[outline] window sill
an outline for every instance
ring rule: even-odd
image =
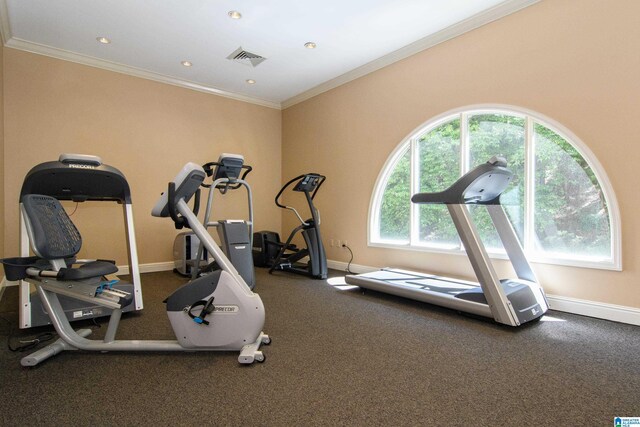
[[[586,258],[575,258],[571,259],[562,257],[554,254],[553,258],[536,253],[537,254],[527,254],[527,258],[531,263],[595,269],[617,271],[622,271],[621,263],[616,263],[611,260],[597,260]],[[448,249],[424,245],[419,246],[411,245],[407,242],[399,243],[393,243],[389,241],[383,242],[375,242],[369,241],[367,246],[371,247],[409,251],[462,256],[466,257],[466,253],[462,250],[458,249]],[[508,260],[507,254],[488,251],[490,259]]]

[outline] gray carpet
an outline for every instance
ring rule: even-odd
[[[0,354],[0,425],[439,425],[512,426],[542,425],[601,426],[612,425],[614,416],[640,416],[640,333],[639,327],[554,312],[545,320],[516,330],[439,308],[370,291],[342,290],[323,282],[277,272],[273,277],[258,269],[257,287],[267,310],[265,330],[273,339],[272,345],[263,348],[267,358],[264,364],[238,366],[236,353],[63,353],[34,368],[22,368],[18,362],[23,354],[10,352],[5,344],[9,326],[0,320],[3,344]],[[161,300],[185,280],[168,272],[143,275],[144,312],[123,316],[118,339],[146,338],[173,338]],[[17,291],[10,287],[0,303],[1,317],[16,324]],[[15,332],[26,337],[48,328]],[[102,337],[105,325],[93,333]]]

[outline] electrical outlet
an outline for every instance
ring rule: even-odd
[[[337,246],[340,247],[342,246],[341,240],[339,238],[337,241]]]
[[[344,247],[348,246],[347,241],[348,240],[343,240],[342,245]]]
[[[334,247],[334,239],[330,239],[330,246],[333,247]]]

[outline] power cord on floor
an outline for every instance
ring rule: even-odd
[[[350,259],[347,265],[346,271],[350,274],[355,274],[351,271],[350,270],[350,266],[353,260],[354,256],[352,250],[345,244],[340,245],[344,248],[346,248],[350,253]]]
[[[78,204],[80,203],[76,202],[74,210],[69,215],[70,217],[74,215],[76,212],[78,208]]]

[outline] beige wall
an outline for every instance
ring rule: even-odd
[[[5,193],[4,184],[4,163],[5,161],[4,148],[4,82],[3,61],[4,57],[2,48],[0,48],[0,257],[4,257],[4,243],[5,239],[4,230],[5,219],[4,208],[4,197]]]
[[[535,270],[548,293],[563,296],[635,307],[640,307],[640,238],[640,203],[636,186],[640,149],[638,142],[637,119],[640,115],[640,29],[637,18],[640,14],[640,2],[629,0],[606,2],[598,0],[555,0],[542,2],[287,109],[283,113],[283,179],[310,169],[328,174],[325,191],[319,193],[317,203],[322,212],[324,240],[347,239],[355,254],[354,263],[372,266],[396,266],[472,278],[473,273],[465,257],[367,247],[367,223],[369,203],[377,176],[390,153],[415,128],[429,119],[451,109],[473,104],[494,103],[518,106],[539,112],[562,124],[576,134],[590,148],[606,170],[620,204],[623,236],[623,272],[534,264]],[[347,262],[348,251],[327,247],[328,258]],[[290,229],[294,224],[292,216],[284,215],[282,229]]]
[[[640,157],[635,120],[640,114],[640,55],[640,30],[635,18],[640,12],[639,1],[555,0],[542,2],[290,108],[284,112],[5,48],[2,55],[0,105],[4,126],[0,134],[0,215],[4,226],[0,231],[0,249],[7,256],[16,254],[18,242],[17,197],[23,177],[34,164],[57,158],[62,151],[96,154],[125,173],[132,187],[140,263],[171,261],[171,247],[175,232],[169,220],[150,217],[149,212],[166,183],[186,161],[207,162],[225,151],[242,153],[255,170],[249,177],[254,189],[256,229],[280,229],[281,222],[286,233],[294,226],[293,216],[276,210],[272,200],[282,181],[302,172],[315,171],[327,174],[328,181],[316,200],[322,214],[324,239],[347,239],[355,254],[354,263],[375,266],[393,265],[471,278],[472,272],[464,257],[367,247],[367,212],[375,180],[388,155],[412,130],[429,119],[453,108],[482,103],[510,104],[537,111],[563,124],[585,142],[604,166],[619,200],[622,218],[624,271],[618,272],[537,264],[533,265],[546,290],[552,294],[640,308],[640,262],[637,258],[640,202],[635,193],[635,169]],[[121,210],[116,206],[83,204],[73,216],[85,238],[83,257],[114,257],[121,265],[126,260]],[[238,194],[219,217],[241,216],[244,206]],[[329,259],[348,261],[348,252],[327,246]]]
[[[279,230],[281,217],[272,200],[281,180],[281,112],[277,110],[19,51],[5,48],[4,53],[5,110],[4,185],[4,250],[6,254],[18,254],[18,212],[17,203],[22,180],[30,168],[39,163],[57,159],[60,153],[71,152],[100,155],[105,163],[120,169],[128,179],[131,188],[140,263],[149,263],[170,261],[175,228],[169,219],[150,217],[150,211],[166,185],[188,160],[200,164],[216,160],[221,152],[241,153],[255,169],[248,178],[254,189],[255,221],[257,228]],[[82,203],[72,218],[77,224],[84,238],[83,257],[115,258],[120,265],[126,262],[122,209],[115,204],[94,203]],[[230,200],[227,209],[217,210],[221,217],[240,218],[246,206],[240,194]]]

